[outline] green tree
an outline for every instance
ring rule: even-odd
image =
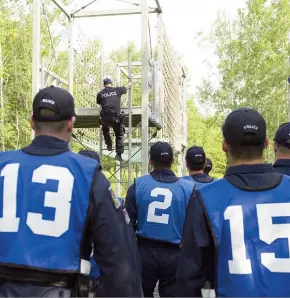
[[[218,114],[226,114],[231,110],[244,106],[258,109],[267,120],[268,132],[271,140],[279,123],[284,122],[287,118],[286,81],[289,74],[288,58],[290,54],[288,35],[290,26],[290,2],[286,0],[247,0],[247,8],[239,10],[237,20],[231,22],[220,16],[214,24],[210,40],[215,47],[215,52],[218,58],[218,75],[220,82],[217,88],[212,84],[212,78],[204,80],[198,90],[198,97],[203,104],[214,107]],[[271,154],[266,155],[271,159]]]
[[[222,150],[222,138],[220,120],[218,117],[203,117],[198,111],[192,100],[189,100],[187,105],[188,125],[188,147],[194,146],[199,146],[203,147],[208,158],[212,159],[213,165],[213,169],[210,174],[217,177],[222,177],[225,171],[226,162],[226,158],[225,154]]]
[[[31,112],[31,88],[32,66],[32,26],[31,1],[26,1],[0,0],[0,29],[1,61],[0,65],[1,93],[1,117],[3,111],[4,119],[1,123],[1,140],[2,144],[1,149],[15,149],[26,145],[31,139],[31,131],[29,123],[29,116]],[[44,1],[43,12],[41,19],[41,55],[48,56],[52,55],[51,39],[56,49],[61,39],[61,32],[51,31],[51,36],[47,27],[54,22],[58,22],[60,25],[64,24],[64,18],[61,14],[60,10],[50,1]]]

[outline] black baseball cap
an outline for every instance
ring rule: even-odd
[[[185,158],[188,164],[193,165],[191,164],[200,165],[205,164],[206,160],[206,156],[204,151],[202,147],[196,146],[192,146],[192,147],[188,149],[186,153],[186,157]]]
[[[150,160],[151,160],[158,163],[165,164],[172,163],[173,161],[173,150],[169,143],[159,141],[157,142],[151,146],[150,151]]]
[[[212,161],[208,158],[206,158],[205,170],[206,169],[209,173],[211,171],[212,167]]]
[[[96,160],[99,164],[100,169],[102,169],[102,168],[99,155],[97,152],[90,150],[81,150],[77,153],[79,154],[93,159]]]
[[[72,117],[76,116],[75,112],[73,96],[66,90],[55,86],[51,86],[40,90],[36,95],[33,102],[33,120],[40,122],[58,122],[71,119]],[[48,109],[54,112],[54,115],[45,116],[40,113],[42,108]]]
[[[112,84],[112,82],[111,78],[105,78],[103,81],[104,85]]]
[[[257,111],[253,109],[247,108],[239,108],[230,113],[226,118],[222,128],[223,135],[225,139],[229,144],[242,145],[257,145],[261,144],[265,141],[266,137],[266,123],[262,115]]]
[[[285,147],[290,148],[290,123],[288,122],[286,123],[282,123],[284,124],[280,125],[276,132],[274,139],[275,142],[280,145]]]

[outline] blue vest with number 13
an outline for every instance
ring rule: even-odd
[[[80,249],[90,198],[90,192],[93,176],[97,167],[97,162],[89,158],[69,152],[53,156],[37,156],[29,155],[20,150],[1,153],[0,158],[0,263],[13,266],[37,268],[39,270],[48,270],[80,272]]]
[[[290,291],[290,190],[290,178],[284,176],[281,183],[275,188],[263,191],[247,191],[236,188],[226,180],[222,179],[209,186],[199,189],[216,239],[218,248],[217,267],[217,283],[216,288],[218,297],[290,297]]]
[[[138,220],[137,234],[143,237],[179,244],[182,239],[182,234],[187,206],[195,184],[179,178],[175,183],[165,183],[157,181],[149,175],[148,175],[135,179],[136,187],[136,197]]]

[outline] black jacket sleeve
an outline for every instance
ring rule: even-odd
[[[201,290],[207,280],[213,283],[214,273],[214,256],[213,243],[206,219],[199,192],[195,190],[188,205],[183,235],[183,239],[181,249],[181,255],[176,278],[176,295],[180,297],[201,297]]]
[[[110,189],[110,184],[100,170],[97,170],[94,178],[94,182],[92,190],[92,195],[91,220],[90,224],[91,236],[94,246],[94,255],[96,262],[99,266],[102,274],[102,285],[107,297],[133,297],[130,279],[130,261],[125,240],[119,231],[117,210],[113,202]]]
[[[136,231],[137,225],[137,214],[136,195],[136,187],[135,183],[129,187],[126,198],[125,207],[127,211],[131,221],[134,231]]]
[[[100,91],[97,95],[97,104],[100,105],[101,105],[101,100],[102,98],[101,93]]]
[[[126,87],[117,87],[117,91],[119,96],[123,96],[122,95],[127,93],[127,91]]]

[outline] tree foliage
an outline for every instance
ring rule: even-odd
[[[231,110],[241,107],[250,107],[258,109],[267,120],[269,136],[272,138],[279,123],[284,122],[287,118],[287,98],[286,94],[289,71],[288,58],[290,54],[290,50],[288,37],[290,25],[290,2],[286,0],[248,0],[246,8],[239,10],[237,19],[231,22],[222,16],[218,18],[213,27],[213,31],[209,39],[215,47],[215,53],[218,58],[218,73],[204,80],[198,89],[198,97],[204,105],[211,106],[219,113],[225,115]],[[212,82],[219,78],[219,85],[217,88]]]
[[[216,177],[222,177],[225,171],[226,159],[225,155],[222,151],[221,147],[222,137],[220,126],[220,120],[216,117],[203,117],[198,111],[192,100],[189,100],[187,105],[188,123],[188,147],[195,146],[200,146],[204,148],[207,157],[211,159],[213,163],[213,168],[210,174]]]

